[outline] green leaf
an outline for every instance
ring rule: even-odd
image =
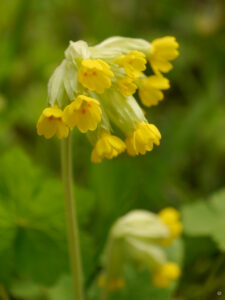
[[[191,236],[210,236],[217,244],[220,250],[225,251],[225,237],[224,233],[222,229],[225,228],[225,191],[224,189],[212,195],[208,200],[204,200],[198,201],[194,203],[186,205],[182,208],[182,213],[184,228],[185,233]]]
[[[68,259],[68,248],[65,227],[64,198],[62,184],[58,179],[50,177],[47,172],[34,166],[26,154],[21,150],[17,148],[10,151],[1,157],[0,162],[1,167],[0,174],[0,257],[6,266],[10,266],[9,272],[5,272],[5,267],[0,267],[0,278],[4,279],[8,278],[7,273],[12,271],[22,277],[30,278],[38,283],[45,284],[53,284],[61,276],[62,272],[69,272]],[[76,187],[76,195],[80,224],[84,226],[88,222],[90,214],[94,205],[94,194],[82,188]],[[90,271],[93,264],[92,245],[92,237],[85,232],[81,230],[81,239],[83,251],[88,258],[86,259],[85,270]],[[13,252],[13,258],[7,254]]]
[[[62,276],[55,286],[54,286],[48,290],[48,299],[51,300],[73,300],[74,298],[73,293],[72,282],[71,277],[63,275],[65,276]]]
[[[63,195],[61,185],[58,180],[50,178],[41,170],[32,165],[28,157],[19,149],[14,149],[1,157],[0,186],[0,231],[1,243],[0,254],[5,262],[9,259],[4,254],[3,250],[6,248],[11,249],[14,253],[14,271],[19,274],[25,276],[29,276],[37,281],[48,284],[52,283],[58,278],[62,271],[68,270],[67,250],[64,223],[65,223],[63,211]]]
[[[20,299],[29,300],[39,300],[41,296],[41,289],[38,285],[31,281],[26,279],[20,280],[16,279],[12,284],[10,291],[13,296]]]
[[[212,223],[214,222],[217,216],[216,212],[214,211],[213,206],[209,203],[205,201],[200,201],[186,205],[182,208],[182,217],[184,225],[184,232],[190,235],[210,235]]]

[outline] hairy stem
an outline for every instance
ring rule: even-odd
[[[81,258],[80,251],[79,237],[76,210],[73,193],[73,188],[72,165],[72,156],[71,133],[67,138],[62,140],[62,175],[64,184],[65,198],[65,205],[67,225],[67,230],[69,247],[70,263],[75,296],[75,300],[84,300],[83,289],[83,279]]]

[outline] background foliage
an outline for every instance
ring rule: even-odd
[[[0,5],[0,211],[0,298],[20,300],[63,300],[72,298],[69,274],[60,177],[60,151],[58,139],[47,141],[37,136],[35,127],[37,119],[46,102],[46,87],[49,76],[63,57],[63,52],[70,40],[85,39],[92,45],[112,35],[119,35],[144,38],[148,40],[166,35],[175,35],[180,43],[180,56],[169,76],[173,87],[166,94],[166,98],[159,106],[150,109],[148,118],[159,127],[163,137],[161,146],[144,157],[130,158],[125,155],[112,161],[105,161],[100,165],[90,164],[91,147],[83,135],[74,131],[74,166],[81,233],[82,250],[85,272],[85,284],[90,299],[99,299],[96,277],[100,269],[101,255],[109,228],[116,218],[136,207],[156,211],[166,206],[174,206],[182,211],[184,225],[183,248],[183,275],[177,286],[167,290],[154,289],[150,284],[148,275],[144,272],[139,274],[132,269],[126,269],[127,287],[123,292],[112,295],[112,299],[149,299],[162,300],[171,299],[209,300],[225,297],[225,235],[225,192],[224,188],[225,152],[224,130],[225,126],[224,88],[225,72],[225,41],[223,0],[188,1],[170,0],[151,1],[145,0],[47,0],[43,1],[27,0],[1,0]],[[182,251],[177,249],[171,253],[180,256]]]

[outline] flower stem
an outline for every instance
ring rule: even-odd
[[[62,146],[61,150],[62,158],[62,175],[64,184],[65,200],[65,205],[67,225],[67,229],[69,248],[70,263],[75,297],[76,300],[84,300],[83,290],[82,265],[80,251],[79,237],[76,210],[73,193],[73,188],[72,165],[72,158],[71,133],[68,138],[62,139]]]

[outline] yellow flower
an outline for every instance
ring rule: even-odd
[[[173,67],[170,61],[176,59],[179,54],[180,53],[176,50],[179,46],[179,45],[176,40],[175,37],[169,36],[165,36],[167,37],[160,38],[153,40],[152,45],[152,53],[149,57],[150,63],[153,69],[156,73],[160,72],[164,72],[165,73],[170,71]]]
[[[161,266],[157,269],[153,275],[152,281],[155,286],[160,288],[164,288],[168,287],[171,282],[171,281],[176,280],[180,277],[181,273],[181,271],[179,267],[176,263],[172,262],[167,262],[167,263]]]
[[[63,115],[63,111],[57,107],[49,107],[44,109],[37,123],[37,131],[38,135],[44,135],[44,136],[47,140],[55,135],[60,139],[65,138],[67,137],[69,133],[69,129],[62,119]]]
[[[117,58],[115,61],[116,63],[125,69],[127,75],[132,78],[137,78],[141,76],[143,70],[144,71],[146,68],[146,62],[145,55],[141,52],[134,50],[127,54]]]
[[[100,163],[103,159],[104,158],[112,159],[112,158],[117,156],[121,153],[125,151],[126,147],[125,143],[119,138],[115,136],[113,136],[109,133],[105,132],[103,132],[97,142],[92,152],[91,157],[91,161],[95,163]]]
[[[167,207],[160,211],[158,215],[162,221],[166,224],[170,224],[175,222],[179,220],[180,218],[180,212],[174,208],[172,207]]]
[[[122,77],[124,78],[119,78],[117,81],[117,86],[121,94],[126,97],[133,95],[136,91],[137,87],[133,82],[132,78],[128,77]]]
[[[139,96],[143,104],[148,107],[152,106],[157,105],[159,101],[163,100],[164,96],[161,90],[167,89],[170,87],[169,82],[169,80],[159,75],[154,75],[147,77],[148,78],[141,79],[140,83]]]
[[[76,125],[83,134],[89,130],[93,130],[92,131],[96,129],[98,124],[100,121],[102,112],[98,101],[92,98],[83,95],[79,95],[75,100],[64,109],[63,116],[63,121],[67,124],[70,129],[73,129]]]
[[[182,232],[183,228],[183,226],[181,222],[180,221],[180,213],[176,209],[172,207],[168,207],[159,212],[158,217],[159,215],[160,220],[170,229],[170,234],[169,238],[163,239],[160,243],[164,246],[169,246],[174,240],[176,238],[180,236]]]
[[[98,93],[103,93],[105,89],[110,87],[111,85],[111,77],[115,77],[111,70],[109,65],[107,63],[100,59],[85,59],[83,60],[82,61],[81,66],[78,72],[78,80],[84,87],[89,89]]]
[[[143,123],[138,123],[136,130],[129,136],[126,138],[127,151],[129,155],[134,156],[140,154],[144,155],[147,151],[151,151],[153,148],[153,144],[159,145],[160,143],[161,135],[159,131],[155,125],[147,123],[148,122],[141,122]]]

